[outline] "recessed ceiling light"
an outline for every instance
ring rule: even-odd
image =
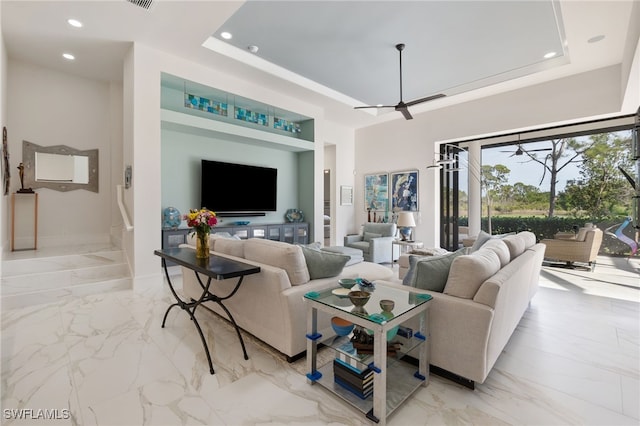
[[[545,60],[546,59],[549,59],[554,57],[558,54],[555,52],[549,52],[544,55]]]
[[[69,53],[63,53],[63,55],[62,55],[65,59],[70,60],[74,60],[75,58],[75,56]]]
[[[72,18],[71,18],[67,20],[68,24],[76,28],[79,28],[83,27],[83,26],[82,22]]]
[[[220,35],[222,38],[228,40],[232,38],[232,34],[228,32],[224,31],[225,32],[221,32]]]
[[[598,35],[593,37],[592,37],[588,39],[588,43],[595,43],[600,41],[604,39],[605,37],[605,35]]]

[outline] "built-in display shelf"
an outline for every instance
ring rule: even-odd
[[[313,151],[315,143],[283,135],[276,134],[228,123],[200,117],[167,109],[161,109],[161,118],[162,128],[164,129],[188,133],[208,137],[222,137],[226,140],[259,146],[265,146],[293,152]]]

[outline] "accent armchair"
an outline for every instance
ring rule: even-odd
[[[393,263],[393,248],[392,244],[396,237],[396,224],[392,223],[367,223],[363,225],[362,235],[348,235],[344,237],[344,246],[361,250],[365,261],[376,263]]]
[[[540,242],[546,245],[545,258],[549,260],[564,261],[568,267],[573,266],[573,262],[577,262],[588,263],[592,271],[595,269],[596,260],[603,238],[603,232],[599,228],[593,227],[584,227],[579,229],[577,234],[569,233],[557,233],[553,239],[544,239]]]

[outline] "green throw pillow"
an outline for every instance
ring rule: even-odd
[[[301,247],[310,277],[311,280],[316,279],[338,276],[342,271],[346,263],[350,260],[350,256],[330,252],[322,251],[302,246]]]
[[[403,279],[403,285],[415,287],[415,279],[416,265],[418,261],[425,257],[418,255],[409,255],[409,266],[408,270]]]
[[[438,292],[443,292],[447,281],[451,265],[454,259],[466,253],[466,249],[462,248],[454,252],[440,256],[432,256],[421,258],[415,265],[416,269],[413,287]]]

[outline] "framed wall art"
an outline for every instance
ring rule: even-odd
[[[418,211],[419,207],[418,202],[418,170],[413,171],[395,172],[391,173],[391,188],[392,210],[394,213],[400,211]]]
[[[377,174],[365,175],[365,183],[364,187],[365,201],[365,210],[370,211],[387,211],[389,204],[388,173],[383,173],[381,174]]]
[[[352,205],[353,203],[353,187],[351,186],[343,186],[345,185],[341,186],[341,193],[340,204],[343,205]]]

